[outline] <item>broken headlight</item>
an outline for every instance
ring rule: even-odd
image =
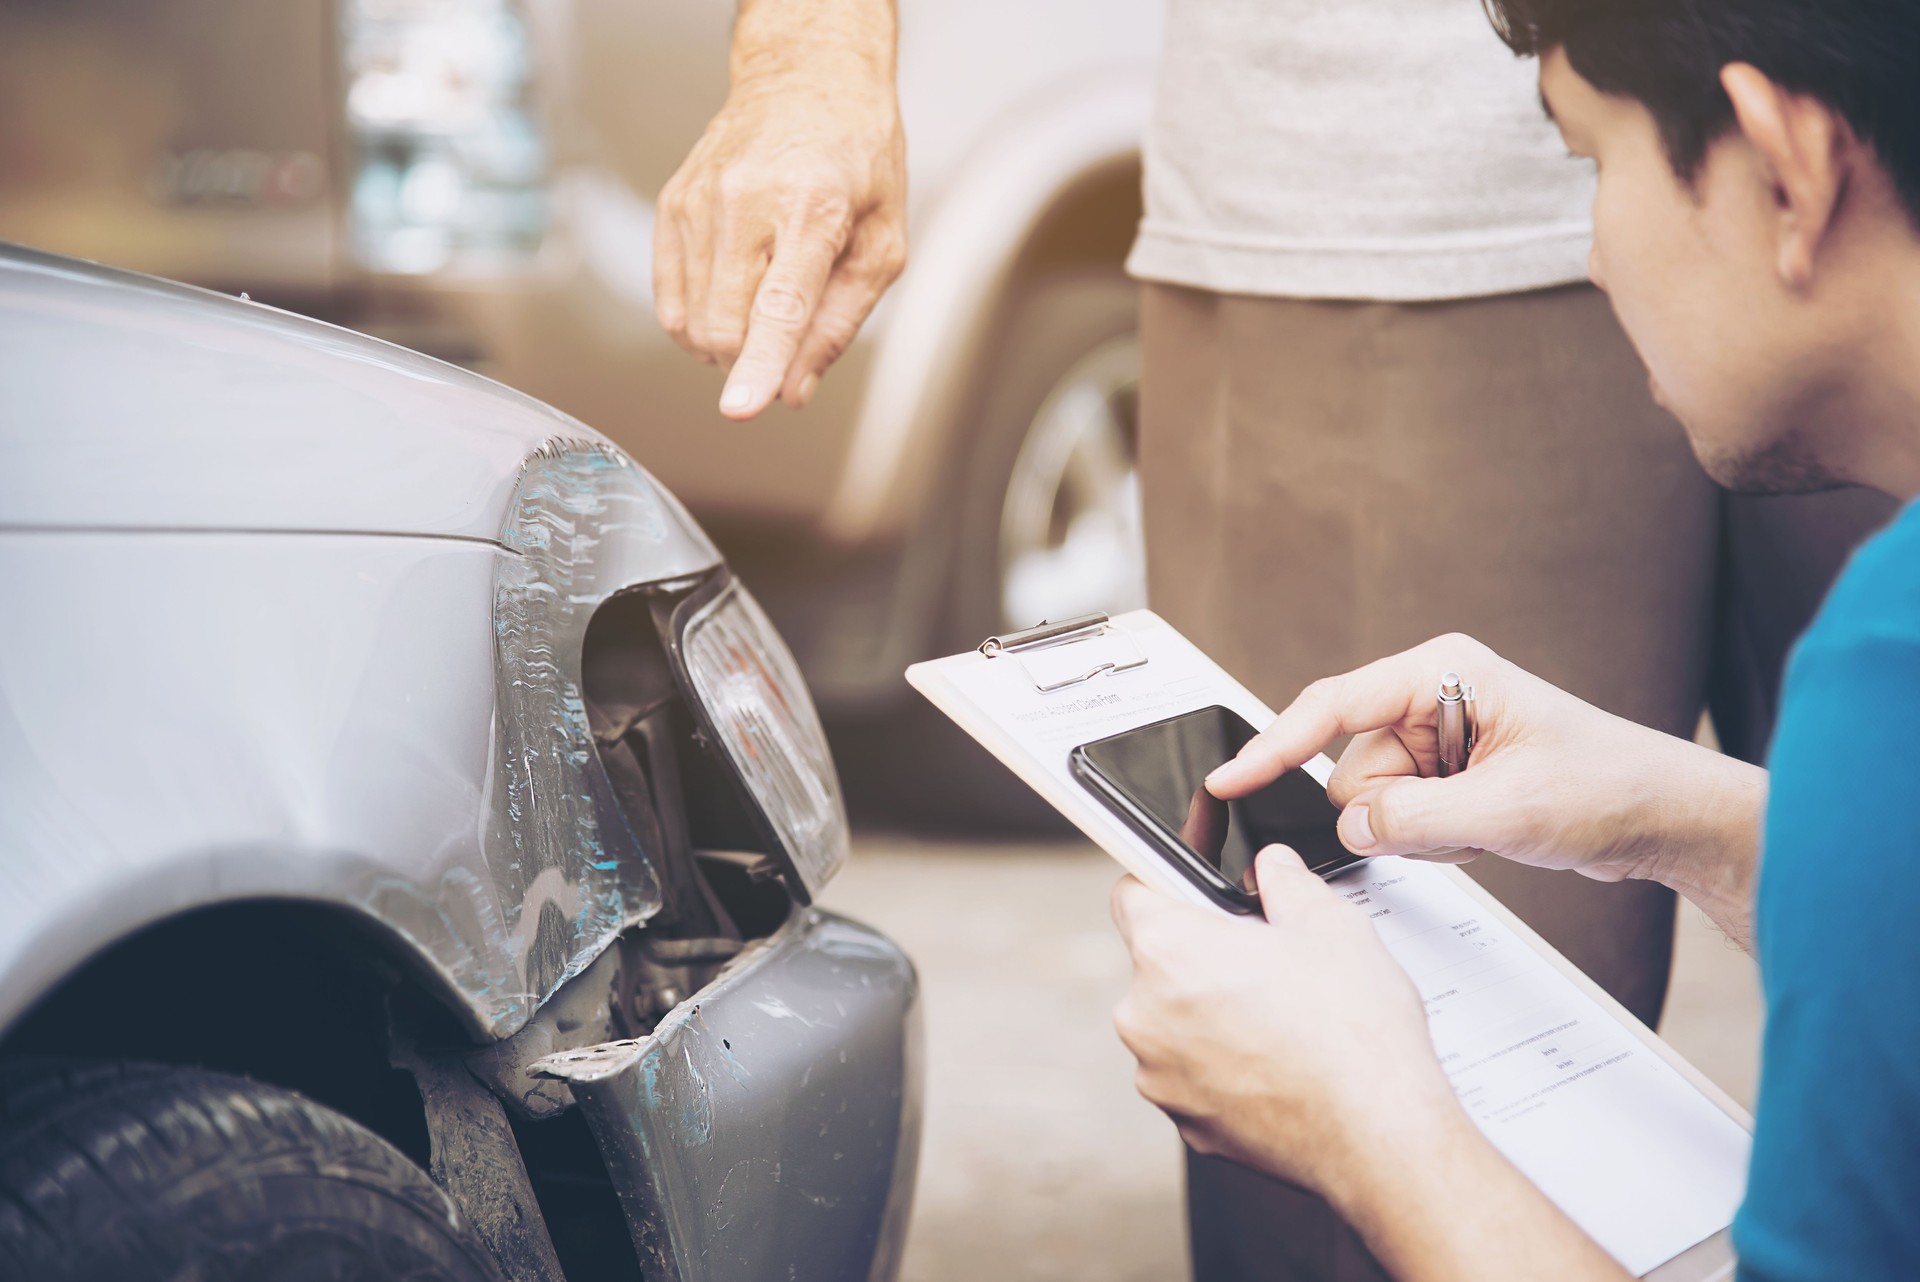
[[[735,582],[697,612],[681,636],[681,655],[687,674],[718,744],[756,801],[809,898],[820,891],[848,857],[847,819],[837,777],[822,727],[794,659],[753,597]]]

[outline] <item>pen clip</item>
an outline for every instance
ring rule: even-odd
[[[1474,714],[1475,688],[1462,681],[1457,672],[1447,671],[1441,678],[1437,693],[1437,776],[1445,778],[1467,768],[1476,732]]]

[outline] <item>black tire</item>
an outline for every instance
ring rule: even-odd
[[[137,1064],[39,1061],[0,1066],[0,1281],[9,1282],[502,1282],[501,1274],[447,1195],[397,1149],[367,1129],[290,1091],[202,1070]]]
[[[1000,517],[1017,457],[1041,408],[1067,371],[1089,353],[1137,330],[1138,287],[1116,267],[1057,272],[1033,278],[1008,307],[998,343],[977,381],[977,407],[946,471],[957,495],[956,509],[947,515],[954,548],[945,567],[946,587],[925,657],[962,652],[1002,629]],[[947,719],[917,697],[835,736],[850,806],[857,820],[893,826],[977,834],[1060,836],[1071,830],[1055,811]]]

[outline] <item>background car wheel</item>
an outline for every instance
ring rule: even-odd
[[[983,365],[978,413],[959,439],[951,473],[957,483],[953,555],[930,656],[973,648],[987,635],[1094,610],[1117,612],[1146,603],[1136,459],[1138,287],[1116,269],[1058,272],[1033,281],[1010,306],[994,356]],[[916,698],[840,744],[850,804],[863,819],[966,831],[1061,832],[1066,826],[1056,813],[946,719]]]
[[[39,1282],[423,1282],[502,1282],[488,1254],[445,1194],[398,1150],[360,1125],[291,1092],[216,1073],[151,1065],[41,1062],[0,1067],[0,1279]]]

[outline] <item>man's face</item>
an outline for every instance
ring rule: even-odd
[[[1806,300],[1789,289],[1778,273],[1777,210],[1771,183],[1737,133],[1713,144],[1692,188],[1674,174],[1651,113],[1634,99],[1599,93],[1572,68],[1563,51],[1555,49],[1541,60],[1541,93],[1571,151],[1595,159],[1598,175],[1589,275],[1608,294],[1616,314],[1648,368],[1655,397],[1679,417],[1704,468],[1721,484],[1746,493],[1806,493],[1842,483],[1820,456],[1821,406],[1830,399],[1833,334],[1823,335]]]

